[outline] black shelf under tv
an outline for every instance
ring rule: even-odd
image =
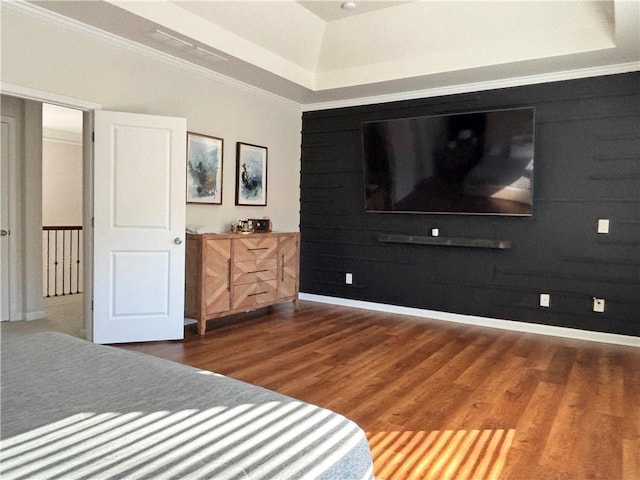
[[[486,239],[478,238],[454,237],[443,237],[391,234],[378,234],[378,241],[384,243],[398,243],[458,247],[483,248],[504,250],[511,248],[511,241],[507,240]]]

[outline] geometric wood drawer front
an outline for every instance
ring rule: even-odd
[[[299,258],[298,237],[294,236],[284,236],[280,238],[279,249],[279,259],[280,263],[278,277],[279,283],[278,292],[279,298],[290,297],[297,297],[298,293],[298,280]]]
[[[277,282],[274,278],[274,280],[255,282],[255,283],[240,285],[235,287],[233,297],[232,308],[247,308],[258,307],[263,304],[265,305],[272,304],[277,298]]]
[[[205,305],[204,309],[207,315],[214,314],[220,312],[224,312],[229,309],[230,299],[230,294],[229,290],[225,284],[222,284],[213,278],[206,278],[205,281],[204,296],[203,300]]]
[[[250,283],[254,283],[258,281],[273,280],[277,278],[277,257],[264,259],[240,262],[235,262],[233,265],[233,284],[238,285]]]
[[[238,262],[256,260],[275,257],[277,254],[278,242],[278,238],[243,238],[234,240],[234,262]]]

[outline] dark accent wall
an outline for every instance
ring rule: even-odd
[[[415,100],[310,112],[303,114],[301,192],[301,292],[433,310],[605,332],[640,336],[640,72]],[[363,121],[514,107],[535,107],[535,131],[534,211],[532,217],[516,217],[388,213],[366,213],[364,207],[364,175],[360,126]],[[442,237],[480,238],[511,241],[509,250],[379,242],[379,234],[429,235],[431,228],[438,228]],[[610,234],[595,233],[598,218],[610,218]],[[592,312],[593,296],[606,299],[605,313]],[[552,295],[550,308],[538,307],[540,292]],[[353,285],[345,285],[345,272],[353,272]]]

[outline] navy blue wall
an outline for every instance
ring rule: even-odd
[[[301,191],[301,292],[464,314],[640,336],[640,73],[634,73],[391,103],[309,112],[303,115]],[[366,213],[364,209],[364,180],[360,126],[363,121],[514,107],[535,107],[535,165],[533,217]],[[383,243],[378,240],[379,234],[429,235],[431,228],[439,228],[441,236],[505,240],[512,242],[510,250]],[[596,234],[598,218],[610,218],[610,235]],[[605,313],[592,312],[592,297],[605,298]],[[551,293],[551,306],[547,310],[538,306],[539,293]],[[345,272],[353,273],[354,285],[345,285]]]

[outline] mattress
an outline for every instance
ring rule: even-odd
[[[21,337],[3,338],[2,344],[0,476],[5,480],[42,478],[83,479],[141,478],[154,479],[372,479],[372,461],[365,434],[355,423],[336,413],[251,384],[139,353],[98,345],[63,334],[46,332]]]

